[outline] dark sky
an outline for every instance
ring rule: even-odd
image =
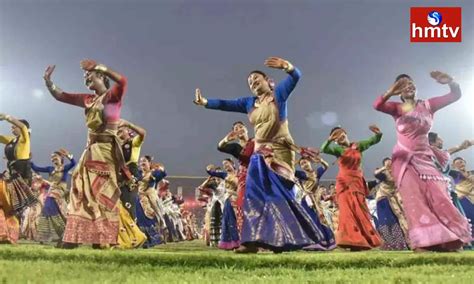
[[[150,133],[141,153],[151,155],[165,164],[171,175],[203,175],[203,167],[209,163],[219,163],[225,156],[217,152],[216,144],[230,129],[231,124],[237,120],[249,121],[244,115],[205,110],[192,104],[194,89],[199,86],[206,97],[234,98],[250,95],[246,82],[248,72],[257,68],[262,69],[278,80],[283,78],[284,72],[264,68],[263,61],[267,56],[280,56],[289,60],[302,70],[303,76],[289,103],[290,129],[298,145],[319,147],[332,127],[339,124],[348,129],[350,138],[357,140],[370,136],[368,125],[376,122],[386,134],[382,143],[369,150],[365,157],[364,167],[368,174],[390,153],[395,141],[394,123],[391,118],[372,109],[372,103],[376,96],[384,92],[399,73],[408,73],[415,79],[421,99],[448,93],[448,87],[439,85],[429,77],[429,71],[438,69],[455,76],[464,91],[462,100],[437,114],[434,129],[444,137],[446,146],[458,144],[465,138],[474,138],[473,109],[474,44],[473,1],[428,1],[433,6],[461,6],[463,10],[463,43],[409,43],[409,6],[426,6],[426,1],[227,1],[220,0],[156,1],[0,1],[0,111],[28,119],[32,126],[32,150],[35,160],[40,163],[49,162],[49,154],[59,147],[66,147],[78,156],[84,147],[86,139],[83,110],[57,102],[51,97],[44,86],[42,75],[47,64],[58,65],[52,81],[69,92],[86,92],[78,62],[84,58],[93,58],[128,76],[129,86],[123,109],[123,117],[145,127]],[[474,161],[474,148],[462,153],[472,165]],[[0,128],[1,133],[10,133],[9,125],[2,121]],[[334,177],[334,167],[327,177]]]

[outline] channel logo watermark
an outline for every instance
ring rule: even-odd
[[[460,7],[410,7],[410,42],[462,42],[462,11]]]

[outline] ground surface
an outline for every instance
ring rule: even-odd
[[[415,254],[411,252],[388,252],[376,251],[352,253],[338,250],[327,253],[294,252],[275,255],[271,253],[263,253],[256,255],[240,255],[206,247],[199,241],[169,244],[146,250],[142,249],[126,251],[106,250],[93,250],[87,247],[71,250],[56,249],[50,246],[32,244],[8,245],[0,245],[0,283],[168,283],[266,283],[270,282],[291,283],[458,283],[474,283],[474,251],[444,254],[437,253]]]

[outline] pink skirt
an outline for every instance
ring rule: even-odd
[[[430,179],[426,180],[422,179],[415,169],[409,164],[400,183],[399,190],[402,200],[402,204],[408,224],[410,247],[414,249],[438,246],[443,247],[444,244],[452,242],[459,241],[466,244],[471,242],[470,224],[466,218],[460,214],[451,201],[446,188],[447,184],[443,181]],[[462,244],[458,246],[461,248]]]

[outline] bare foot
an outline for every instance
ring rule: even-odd
[[[240,247],[234,250],[235,253],[244,254],[253,254],[258,252],[258,248],[254,245],[240,245]]]

